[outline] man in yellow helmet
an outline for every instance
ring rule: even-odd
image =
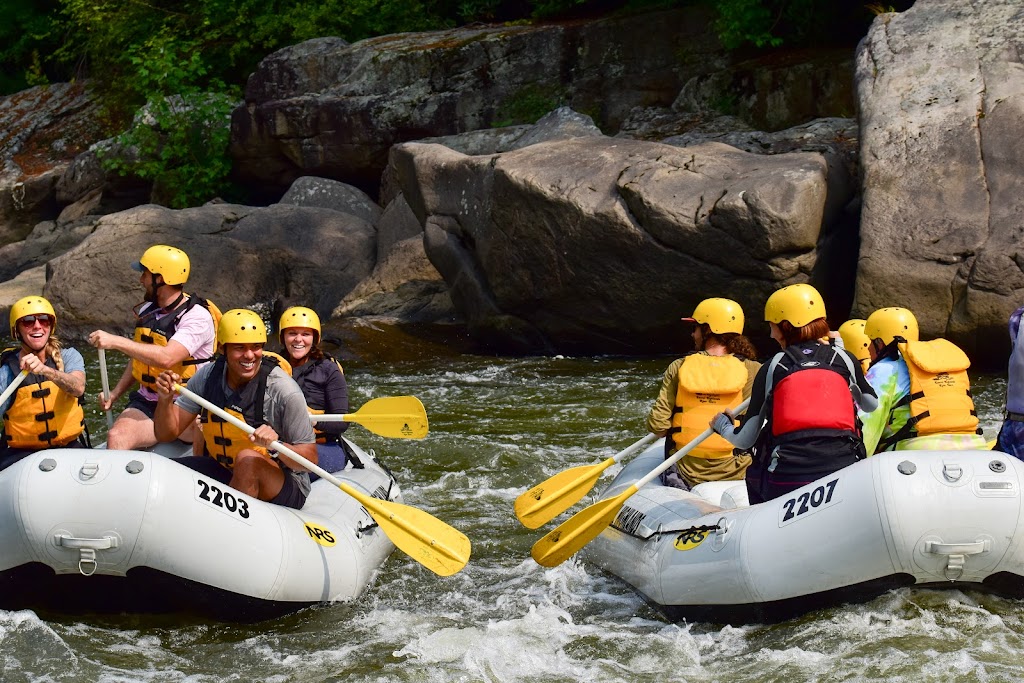
[[[312,463],[318,462],[314,432],[303,395],[297,383],[276,363],[263,362],[263,348],[267,338],[265,325],[256,313],[243,309],[233,309],[224,314],[218,326],[218,356],[216,361],[199,369],[187,384],[187,389],[256,428],[251,436],[205,409],[185,395],[176,397],[174,385],[182,380],[177,373],[165,371],[156,380],[158,400],[154,417],[155,435],[161,441],[171,441],[192,425],[199,415],[205,455],[180,458],[179,462],[255,498],[292,508],[301,508],[310,490],[309,472],[283,454],[276,457],[269,449],[272,442],[279,441]]]
[[[743,311],[737,302],[722,298],[710,298],[699,302],[691,317],[681,319],[695,324],[692,334],[695,351],[671,363],[664,373],[658,396],[648,415],[647,426],[652,433],[666,437],[666,458],[707,429],[708,420],[719,412],[738,403],[745,397],[749,397],[754,377],[761,365],[755,360],[757,350],[743,334],[744,318]],[[704,482],[722,480],[742,480],[751,460],[749,454],[737,451],[721,437],[713,436],[705,440],[662,476],[666,484],[686,489]]]
[[[100,395],[100,405],[107,411],[114,402],[138,384],[140,388],[130,394],[127,408],[119,415],[108,434],[107,447],[111,449],[134,449],[151,447],[157,442],[152,424],[157,398],[154,384],[157,376],[167,368],[186,378],[196,371],[192,361],[209,359],[213,355],[216,330],[210,302],[202,298],[184,293],[183,287],[190,273],[189,257],[182,250],[166,245],[153,245],[131,266],[139,272],[145,300],[136,307],[136,324],[134,338],[130,339],[99,330],[89,334],[89,342],[98,349],[112,349],[126,354],[131,360],[107,399]],[[183,440],[192,440],[190,432],[183,435]]]
[[[873,312],[865,321],[864,334],[870,340],[869,351],[872,362],[866,376],[879,398],[879,408],[871,414],[861,414],[865,446],[868,454],[889,450],[950,449],[985,448],[985,441],[980,432],[966,371],[970,363],[965,353],[946,339],[920,342],[918,321],[910,310],[899,307],[886,307]]]

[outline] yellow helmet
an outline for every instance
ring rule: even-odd
[[[877,338],[882,340],[883,344],[887,345],[892,342],[895,336],[899,336],[909,341],[919,341],[919,327],[915,316],[909,309],[898,307],[887,307],[875,311],[867,318],[864,332],[871,341]]]
[[[16,322],[26,316],[32,315],[49,314],[53,319],[51,330],[51,335],[55,331],[56,325],[56,316],[53,308],[49,301],[41,296],[35,295],[31,295],[22,298],[13,304],[10,311],[9,321],[10,323],[11,337],[16,340],[20,338],[17,333]]]
[[[165,284],[172,285],[184,284],[187,280],[190,270],[190,260],[185,252],[177,248],[165,245],[155,245],[146,250],[138,262],[133,264],[133,268],[140,272],[144,269],[148,269],[152,273],[161,275]]]
[[[231,309],[223,314],[217,329],[217,347],[219,352],[224,344],[233,343],[247,344],[252,343],[267,343],[266,327],[259,315],[252,311],[245,309]]]
[[[838,330],[846,350],[853,354],[856,359],[862,362],[870,359],[869,347],[871,340],[864,331],[866,321],[862,319],[850,319],[842,324]]]
[[[802,327],[817,319],[827,317],[822,297],[815,288],[807,284],[794,284],[780,289],[773,293],[765,303],[765,321],[778,324],[785,320],[795,327]]]
[[[279,334],[286,329],[294,327],[304,327],[313,329],[319,339],[321,332],[321,325],[320,320],[316,312],[309,308],[303,307],[290,307],[284,311],[280,318],[278,328]]]
[[[683,321],[694,322],[700,324],[708,324],[711,331],[717,334],[734,333],[741,334],[744,326],[744,314],[739,304],[733,300],[722,298],[709,298],[700,302],[696,307],[691,317],[682,318]]]

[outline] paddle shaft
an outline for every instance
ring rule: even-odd
[[[642,438],[625,449],[624,449],[610,459],[615,463],[619,463],[624,458],[630,455],[652,443],[659,438],[657,434],[647,434]]]
[[[0,405],[6,402],[28,375],[28,370],[22,370],[10,383],[0,396]]]
[[[105,353],[105,349],[99,347],[98,352],[101,380],[104,402],[110,399],[110,393]],[[105,412],[108,430],[113,426],[113,417],[111,412],[108,408]]]
[[[310,471],[337,486],[347,493],[352,493],[353,489],[345,483],[339,480],[330,473],[311,462],[280,442],[275,440],[271,443],[270,448],[284,454]],[[181,385],[176,384],[175,389],[195,402],[251,436],[255,429],[242,420],[231,414]]]
[[[360,415],[358,411],[356,413],[346,414],[310,414],[311,422],[359,422],[360,420],[367,421],[375,417],[371,415]],[[421,417],[415,414],[389,413],[383,417],[391,421],[397,421],[403,419],[412,420]]]
[[[652,481],[677,462],[714,433],[713,428],[709,427],[700,434],[665,460],[657,467],[639,480],[631,487],[634,493],[648,483]],[[748,398],[730,410],[734,414],[741,412],[749,405],[750,399]]]

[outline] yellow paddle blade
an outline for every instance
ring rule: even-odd
[[[615,458],[610,458],[599,464],[580,466],[566,470],[555,475],[520,495],[514,503],[514,512],[521,523],[527,528],[536,529],[563,512],[583,498],[595,485],[602,472],[616,462]]]
[[[419,399],[413,396],[375,398],[362,405],[355,413],[343,415],[344,420],[359,424],[375,434],[392,438],[421,439],[427,435],[428,431],[427,415],[423,405]]]
[[[577,513],[536,542],[532,547],[531,554],[537,563],[546,567],[553,567],[562,563],[599,535],[613,521],[626,500],[639,490],[633,485],[616,497],[600,501]]]
[[[468,538],[456,529],[424,511],[404,504],[382,500],[367,495],[341,481],[340,489],[358,500],[378,524],[394,545],[424,566],[440,576],[451,576],[465,567],[469,560],[471,552],[471,544]]]
[[[991,450],[995,448],[997,442],[996,438],[992,440],[988,441],[986,445],[986,449]]]

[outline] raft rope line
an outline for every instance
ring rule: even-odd
[[[371,494],[372,497],[385,501],[390,501],[390,493],[394,480],[390,480],[387,488],[380,484]],[[371,514],[371,523],[364,526],[361,522],[357,524],[357,532],[362,533],[373,529],[380,526],[373,518]]]
[[[653,536],[668,535],[693,536],[697,534],[704,534],[722,529],[721,525],[697,525],[681,529],[665,529],[661,527],[644,535],[638,533],[639,528],[646,516],[643,512],[625,505],[612,523],[611,527],[640,540],[647,540]]]

